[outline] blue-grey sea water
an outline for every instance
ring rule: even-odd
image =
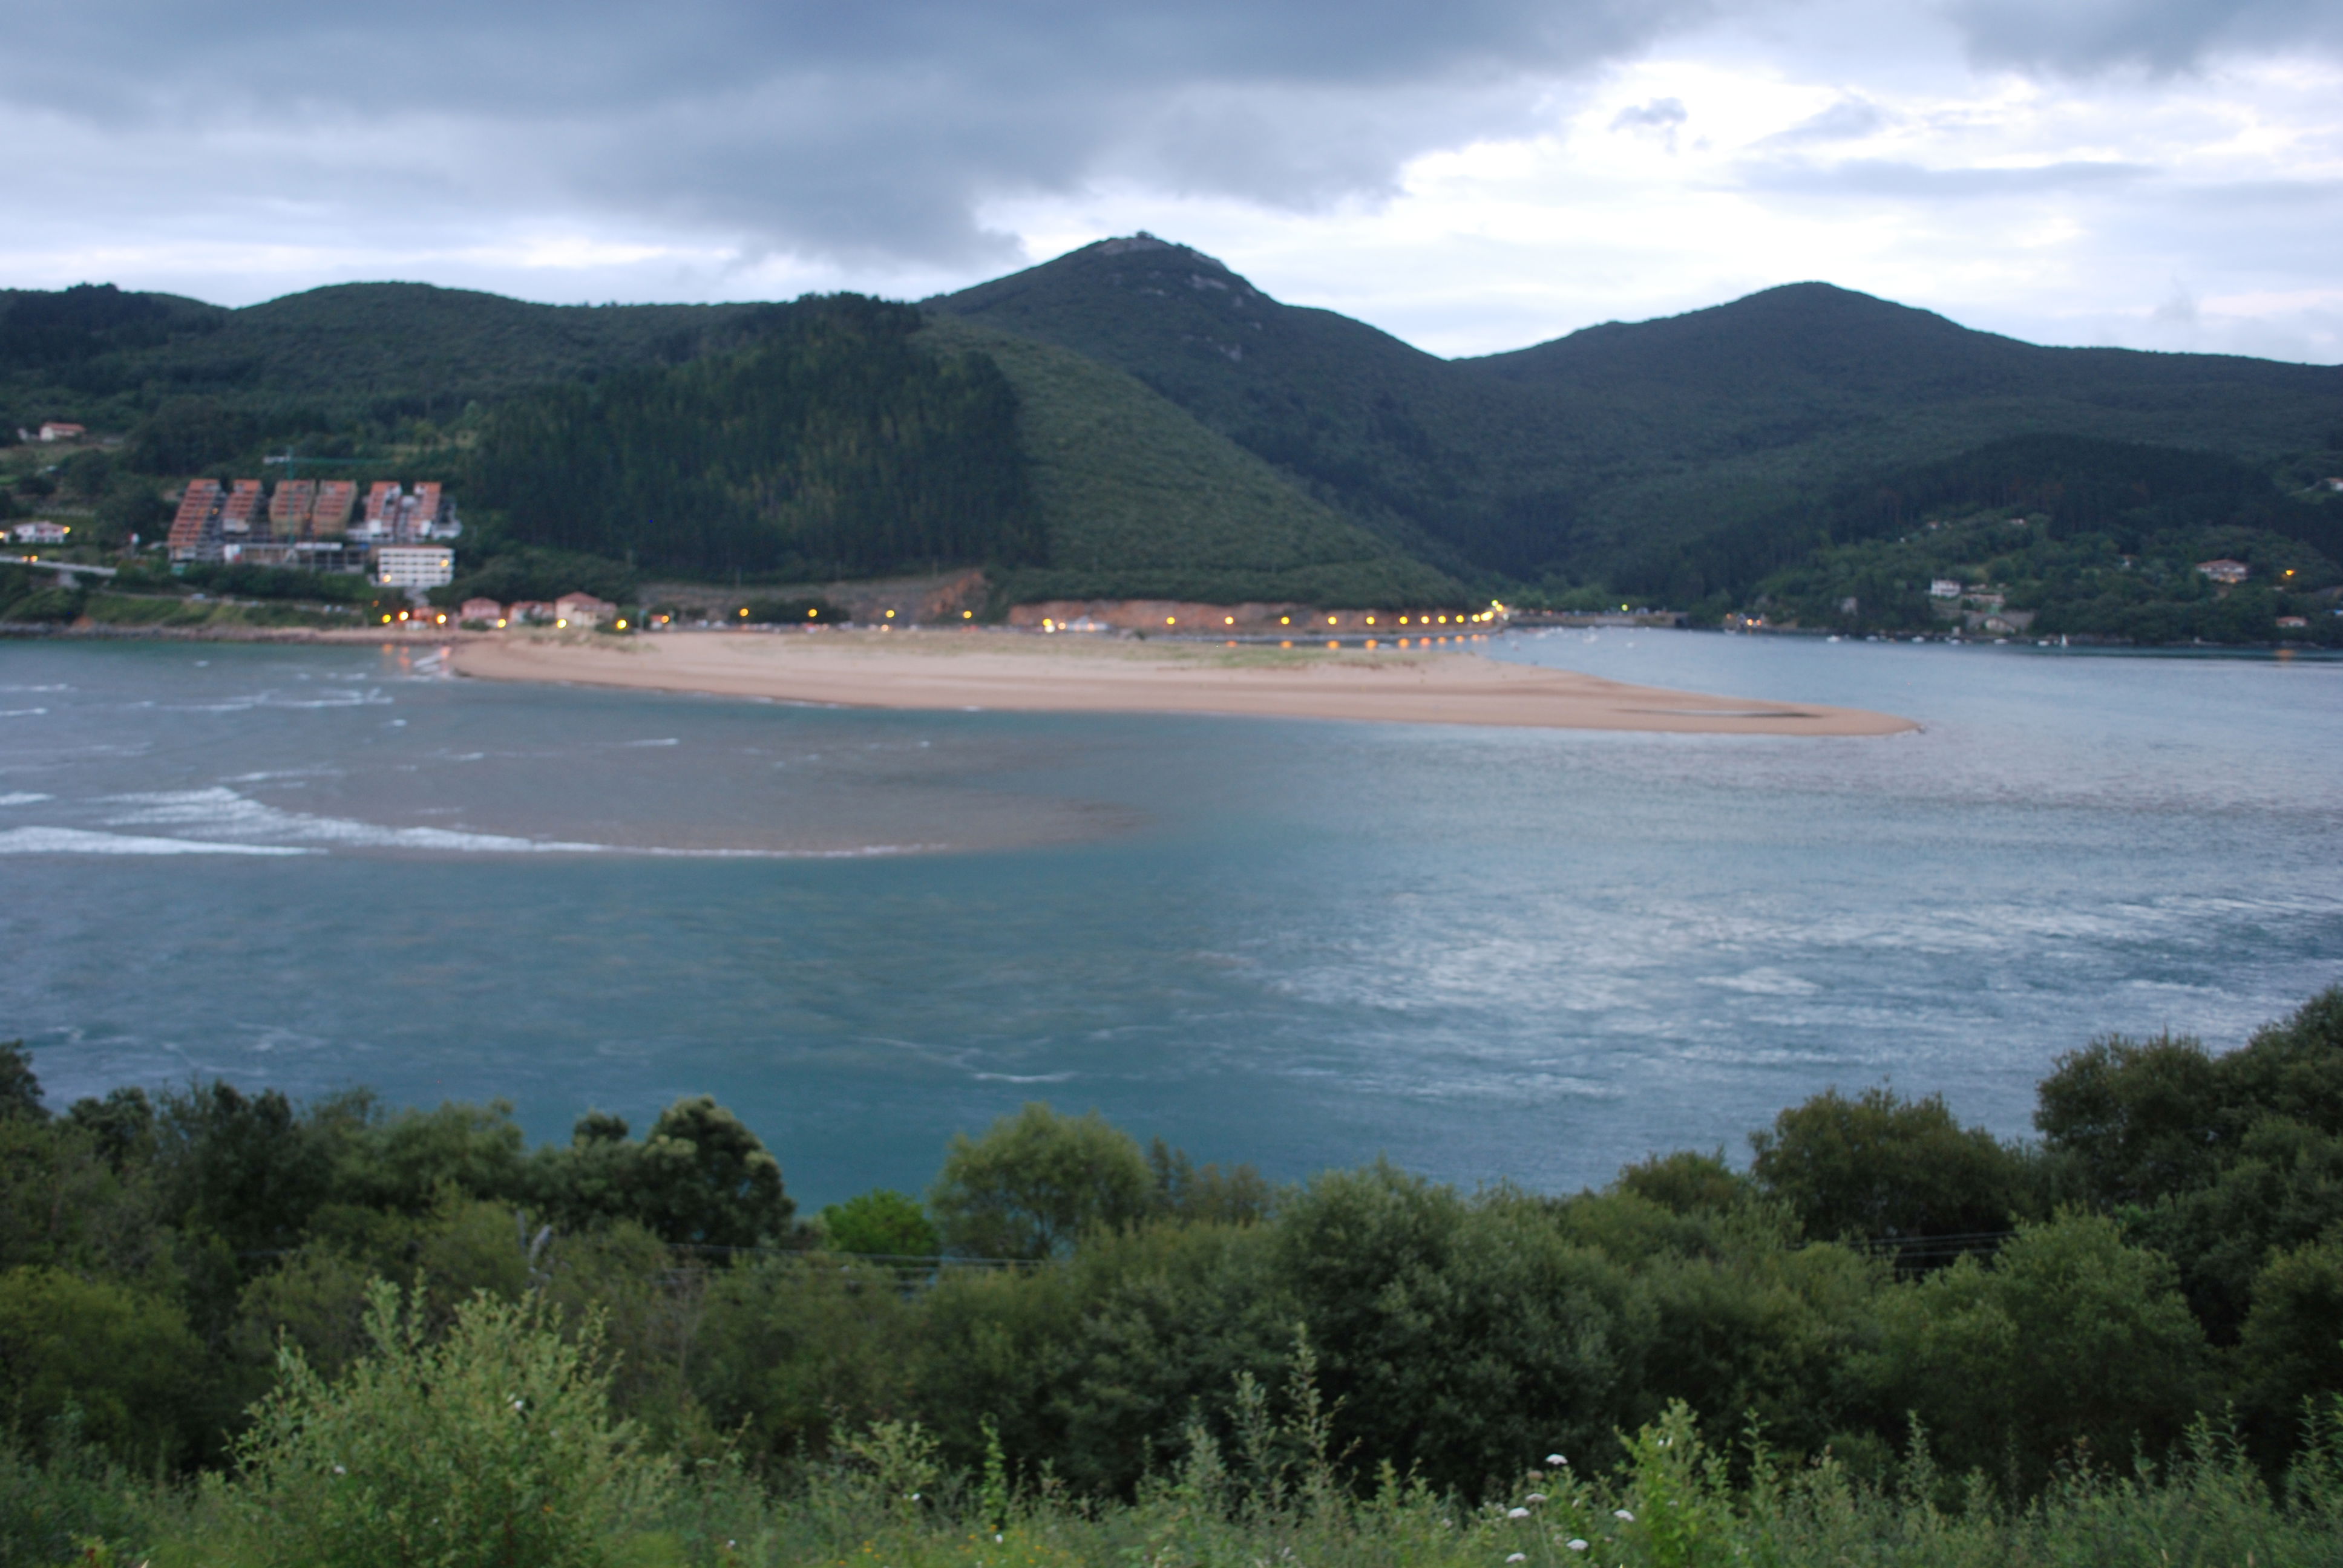
[[[2058,1055],[2103,1032],[2190,1031],[2225,1047],[2343,974],[2343,664],[2310,658],[2150,657],[1617,630],[1508,635],[1494,655],[1737,696],[1885,708],[1925,726],[1898,738],[1815,740],[1153,717],[876,712],[451,679],[431,649],[20,641],[0,646],[0,1036],[25,1035],[55,1104],[115,1084],[215,1076],[307,1094],[367,1083],[395,1103],[508,1097],[534,1138],[558,1138],[589,1106],[647,1120],[677,1095],[712,1091],[767,1138],[802,1200],[928,1181],[947,1138],[1038,1098],[1286,1179],[1382,1155],[1445,1179],[1574,1189],[1656,1150],[1725,1147],[1825,1085],[1934,1092],[2004,1136],[2026,1132],[2035,1082]]]

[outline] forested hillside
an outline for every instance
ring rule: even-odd
[[[1839,484],[1830,494],[1646,552],[1634,575],[1665,585],[1659,593],[1688,605],[1722,588],[1762,597],[1800,625],[1923,630],[1935,624],[1926,601],[1930,578],[1946,574],[2010,583],[2010,608],[2052,611],[2037,629],[2142,640],[2268,641],[2278,615],[2312,617],[2321,640],[2335,619],[2314,596],[2343,580],[2343,499],[2319,488],[2288,493],[2263,466],[2206,450],[2054,436],[2024,436],[1994,442],[1947,459],[1884,471]],[[2251,593],[2231,605],[2193,567],[2215,557],[2235,558],[2258,568]],[[2126,558],[2147,557],[2157,566],[2131,572]],[[1852,597],[1859,609],[1843,613],[1835,607]],[[1971,538],[1971,521],[1991,538]]]
[[[1046,560],[1004,578],[1000,591],[1011,601],[1059,598],[1157,597],[1221,602],[1291,600],[1334,606],[1461,604],[1462,586],[1285,481],[1272,467],[1118,370],[1065,349],[947,318],[929,328],[936,342],[990,357],[1017,391],[1019,435],[1049,548]]]
[[[2016,436],[2054,434],[2207,449],[2256,462],[2324,447],[2343,430],[2343,369],[2207,356],[2045,348],[1964,328],[1941,317],[1822,284],[1796,284],[1671,319],[1602,326],[1510,355],[1443,362],[1343,317],[1280,305],[1208,256],[1145,236],[1094,244],[1027,271],[926,303],[927,307],[1067,346],[1127,370],[1346,512],[1444,563],[1559,584],[1602,581],[1683,602],[1751,581],[1715,578],[1683,546],[1726,529],[1812,538],[1811,509],[1849,484]]]
[[[843,295],[775,309],[755,347],[670,367],[644,367],[548,388],[507,401],[484,421],[468,464],[471,498],[503,513],[504,536],[519,543],[628,558],[650,569],[700,577],[744,573],[804,578],[926,569],[943,565],[1044,566],[1049,544],[1032,503],[1020,447],[1015,393],[989,357],[914,343],[922,320],[913,307]]]
[[[2336,561],[2338,506],[2311,483],[2343,468],[2343,369],[2220,357],[2036,347],[1825,284],[1797,284],[1665,320],[1600,326],[1514,353],[1446,362],[1339,314],[1281,305],[1210,256],[1144,235],[1092,246],[920,307],[933,331],[844,326],[846,305],[553,307],[415,285],[339,285],[237,310],[101,286],[0,295],[0,415],[12,426],[65,417],[131,438],[116,449],[78,452],[56,478],[20,477],[21,506],[60,492],[94,545],[155,530],[164,484],[194,472],[256,471],[262,453],[291,446],[348,477],[439,477],[480,523],[462,544],[468,574],[520,548],[560,548],[675,574],[820,577],[991,564],[1011,597],[1147,595],[1382,604],[1493,595],[1538,603],[1628,598],[1718,613],[1815,552],[1894,538],[1909,517],[2036,499],[2066,530],[2087,505],[2129,531],[2237,527],[2306,543]]]

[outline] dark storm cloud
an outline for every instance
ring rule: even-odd
[[[865,5],[684,0],[664,5],[429,1],[363,9],[265,0],[222,8],[170,0],[105,0],[21,11],[0,97],[82,119],[101,135],[234,131],[258,148],[249,179],[265,184],[272,162],[298,163],[304,141],[429,168],[453,202],[601,207],[728,235],[743,245],[855,256],[966,259],[989,248],[974,213],[984,196],[1069,189],[1100,172],[1130,172],[1187,189],[1300,207],[1384,186],[1409,156],[1521,124],[1538,82],[1632,54],[1659,35],[1709,15],[1713,0],[1328,0],[1098,4],[1093,0],[907,0]]]
[[[2164,75],[2192,68],[2217,53],[2343,47],[2343,6],[2331,0],[1954,0],[1946,11],[1965,36],[1973,58],[1983,64],[2082,75],[2124,67]]]

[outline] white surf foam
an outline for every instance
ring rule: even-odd
[[[86,854],[157,856],[196,854],[290,856],[312,852],[298,847],[242,844],[146,836],[127,835],[56,827],[24,827],[0,831],[0,854]]]
[[[0,795],[0,807],[29,805],[52,799],[50,795],[35,792],[13,792]]]

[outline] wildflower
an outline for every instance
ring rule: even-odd
[[[1549,1467],[1566,1467],[1568,1463],[1566,1457],[1559,1452],[1549,1454],[1546,1458],[1546,1462]]]
[[[1528,1494],[1524,1501],[1529,1503],[1534,1504],[1543,1503],[1548,1501],[1546,1495],[1541,1493],[1533,1493]]]
[[[1633,1523],[1634,1517],[1631,1511],[1624,1509],[1614,1510],[1614,1517],[1623,1522]]]
[[[338,1463],[332,1465],[332,1473],[337,1475],[344,1475],[347,1473],[346,1467]]]
[[[1574,1538],[1570,1540],[1565,1543],[1568,1549],[1574,1552],[1585,1552],[1588,1548],[1588,1543],[1584,1539]]]
[[[1508,1563],[1523,1563],[1526,1561],[1526,1553],[1517,1552],[1508,1555],[1504,1561]]]

